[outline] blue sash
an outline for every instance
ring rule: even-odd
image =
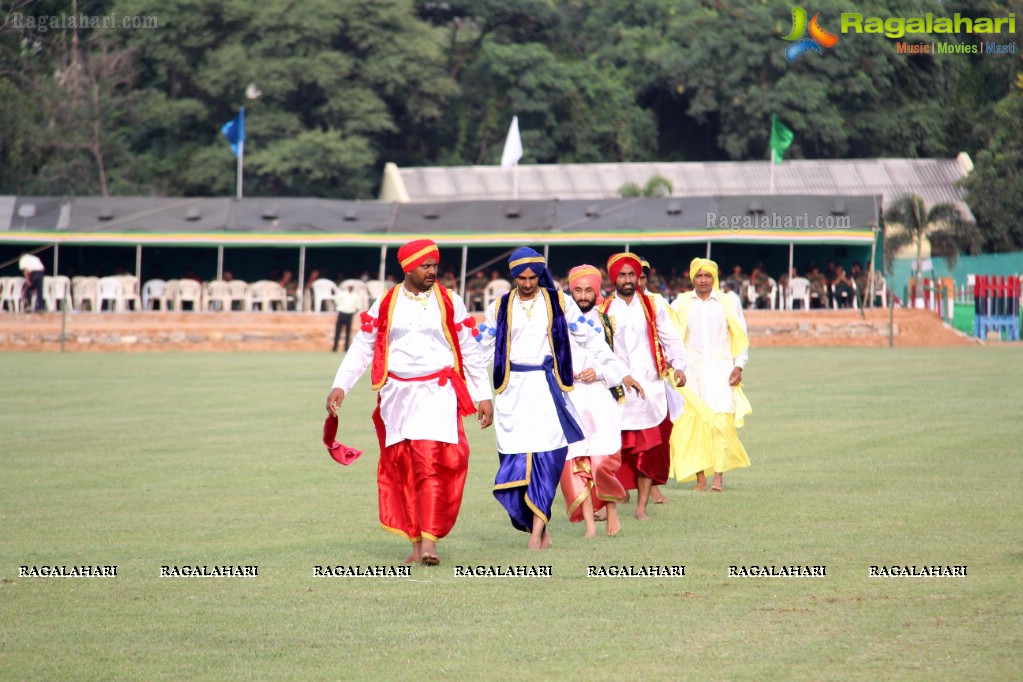
[[[554,373],[554,364],[553,357],[549,355],[545,357],[542,365],[524,365],[510,362],[510,371],[515,372],[544,371],[546,380],[553,400],[562,429],[568,443],[573,443],[583,440],[585,436],[582,430],[568,409],[565,396]]]

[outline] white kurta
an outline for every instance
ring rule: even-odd
[[[567,446],[567,442],[543,371],[509,372],[507,387],[494,399],[495,425],[498,452],[508,454],[548,451]],[[542,296],[539,292],[528,316],[525,312],[531,302],[523,304],[512,291],[513,301],[508,322],[510,326],[510,345],[508,352],[510,363],[539,366],[552,351],[548,337],[549,315]],[[592,355],[597,366],[612,385],[618,385],[628,373],[626,367],[613,355],[601,336],[595,335],[587,324],[585,330],[578,328],[569,335]],[[566,322],[576,321],[582,314],[573,299],[565,298]],[[498,299],[488,307],[484,324],[491,329],[496,327]],[[488,360],[492,361],[496,339],[486,332],[481,338]],[[578,415],[570,398],[573,392],[565,393],[570,411]]]
[[[580,424],[587,437],[583,440],[569,445],[568,458],[614,455],[621,449],[621,428],[623,408],[611,394],[610,389],[618,384],[609,384],[597,364],[595,357],[572,335],[571,340],[574,373],[578,374],[585,369],[592,368],[598,373],[595,381],[588,383],[576,379],[571,397],[580,417]],[[597,311],[593,308],[583,316],[594,324],[576,323],[580,328],[589,329],[604,343],[604,334]]]
[[[390,377],[379,391],[381,416],[386,429],[385,445],[389,446],[402,440],[432,440],[447,443],[458,443],[458,425],[457,398],[451,382],[441,387],[436,379],[428,381],[397,381]],[[388,372],[399,377],[412,378],[431,374],[453,365],[454,357],[443,328],[440,304],[434,295],[430,295],[425,306],[408,298],[398,291],[390,331]],[[470,394],[475,402],[492,398],[486,358],[468,328],[463,328],[457,336],[462,352],[464,373]],[[372,332],[359,331],[339,368],[333,386],[348,393],[372,362],[377,332],[375,327]],[[456,323],[468,317],[463,299],[452,293]],[[369,314],[378,318],[382,297],[371,306]]]
[[[645,400],[631,392],[627,392],[622,424],[624,430],[641,430],[657,426],[664,420],[668,410],[668,402],[665,385],[658,373],[649,341],[646,316],[638,292],[628,304],[619,295],[613,298],[606,313],[613,319],[615,331],[614,352],[627,365],[633,378],[640,382],[646,394]],[[653,299],[658,334],[668,366],[686,372],[686,357],[684,345],[678,337],[669,310],[661,297],[655,295]]]
[[[735,413],[734,391],[727,381],[734,367],[744,367],[748,359],[748,349],[733,359],[731,352],[729,330],[723,306],[728,305],[745,332],[747,328],[741,306],[735,297],[727,296],[713,289],[705,302],[693,293],[682,294],[691,298],[688,304],[687,330],[685,344],[689,362],[687,383],[715,413]],[[681,296],[673,305],[676,311],[680,310],[685,301]]]

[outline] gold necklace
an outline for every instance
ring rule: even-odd
[[[411,300],[421,304],[424,310],[427,306],[431,295],[433,291],[432,287],[421,294],[414,294],[407,289],[402,284],[401,290],[405,297]]]
[[[516,293],[516,297],[518,301],[520,306],[524,311],[526,313],[527,319],[531,319],[532,312],[536,305],[539,295],[537,292],[531,300],[531,303],[528,308],[521,298]]]

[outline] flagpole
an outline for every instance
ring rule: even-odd
[[[243,168],[244,146],[244,140],[240,140],[238,144],[237,169],[237,182],[236,195],[237,199],[241,199],[243,194]]]
[[[770,170],[770,194],[775,194],[775,176],[776,154],[775,150],[772,147],[771,151]]]
[[[519,181],[518,164],[517,162],[513,168],[513,199],[517,201],[519,197]]]

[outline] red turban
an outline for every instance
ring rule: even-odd
[[[571,269],[568,275],[569,287],[573,287],[576,281],[590,285],[596,293],[596,299],[595,304],[599,305],[603,300],[601,289],[602,279],[601,273],[592,265],[582,265]]]
[[[439,249],[434,241],[427,239],[421,239],[412,241],[398,249],[398,259],[404,272],[409,272],[420,265],[431,256],[439,262],[440,258]]]
[[[631,265],[638,279],[642,272],[641,259],[636,254],[628,252],[614,254],[608,261],[607,268],[611,282],[614,283],[617,279],[621,269],[625,265]]]

